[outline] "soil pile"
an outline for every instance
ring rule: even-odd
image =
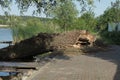
[[[72,45],[76,42],[77,39],[80,34],[80,31],[70,31],[68,32],[62,33],[55,37],[52,43],[50,44],[53,45],[55,46],[53,47],[60,48],[64,48],[68,47]]]
[[[53,46],[59,49],[60,48],[66,48],[70,47],[81,48],[83,46],[87,46],[91,44],[93,44],[96,39],[95,36],[94,36],[87,31],[85,30],[73,30],[75,31],[71,31],[64,33],[60,34],[57,36],[55,36],[54,41],[53,39],[52,45],[55,45]]]

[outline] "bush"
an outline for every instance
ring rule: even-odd
[[[51,21],[47,21],[43,22],[39,19],[29,19],[23,22],[22,20],[20,23],[20,21],[16,24],[12,25],[11,30],[12,28],[14,42],[18,42],[24,39],[26,39],[38,34],[38,33],[42,32],[45,33],[46,32],[47,33],[60,32],[60,30],[59,26],[58,26]]]
[[[101,34],[100,34],[103,40],[104,39],[107,43],[111,44],[115,44],[120,45],[120,31],[118,32],[111,32],[103,31],[105,32],[101,32]]]

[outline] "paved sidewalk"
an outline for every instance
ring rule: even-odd
[[[28,80],[120,80],[120,70],[119,66],[120,62],[120,52],[119,54],[120,48],[119,46],[115,46],[118,48],[119,48],[119,49],[115,50],[112,50],[106,53],[107,52],[103,52],[95,54],[87,55],[83,55],[71,56],[71,57],[67,59],[60,57],[62,58],[56,59],[53,61],[44,66],[45,67],[40,68],[40,70],[36,72],[34,72],[32,76],[27,79]]]

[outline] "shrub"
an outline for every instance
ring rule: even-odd
[[[116,31],[112,32],[104,31],[105,32],[101,32],[101,34],[100,34],[103,40],[104,39],[107,43],[120,45],[120,31],[118,32],[114,32]]]

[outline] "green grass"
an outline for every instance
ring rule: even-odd
[[[38,22],[34,24],[31,24],[33,23],[24,25],[18,24],[16,25],[11,27],[12,31],[13,37],[14,42],[18,42],[25,39],[29,38],[36,35],[41,32],[44,33],[57,33],[62,31],[60,30],[59,26],[55,25],[52,24],[54,23],[50,23],[42,24],[43,23],[39,24],[39,22]]]

